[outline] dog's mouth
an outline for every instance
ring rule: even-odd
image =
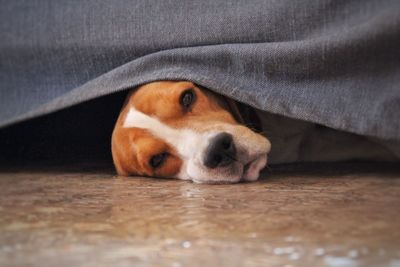
[[[256,181],[259,177],[261,170],[266,166],[267,160],[267,154],[263,153],[253,157],[249,160],[250,159],[235,159],[235,162],[229,166],[227,166],[217,171],[223,174],[219,179],[215,179],[215,174],[210,173],[209,178],[205,178],[199,179],[198,178],[190,179],[197,183],[218,184],[226,184],[242,182],[247,182]]]
[[[259,155],[257,157],[246,164],[244,164],[242,178],[241,176],[241,181],[254,181],[258,179],[260,174],[261,170],[263,170],[267,163],[267,153]]]
[[[243,170],[242,180],[244,180],[243,177],[247,174],[248,174],[250,167],[252,163],[253,162],[248,162],[250,163],[245,164]]]

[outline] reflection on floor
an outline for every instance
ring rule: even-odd
[[[183,181],[160,179],[115,177],[112,169],[104,169],[92,166],[82,166],[71,169],[64,166],[9,168],[0,170],[0,266],[175,266],[392,266],[400,266],[400,168],[386,164],[359,164],[331,164],[284,166],[269,169],[260,182],[231,185],[201,185]]]

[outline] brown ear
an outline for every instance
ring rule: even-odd
[[[226,97],[224,97],[225,102],[226,102],[231,113],[237,122],[242,123],[240,124],[245,124],[244,118],[243,117],[240,112],[238,105],[238,102],[237,102],[230,98]]]
[[[128,159],[125,150],[127,149],[124,145],[124,137],[122,131],[119,129],[117,124],[113,131],[111,143],[112,156],[114,164],[115,167],[118,174],[118,175],[127,176],[129,175],[128,171],[125,166]]]
[[[225,100],[231,112],[231,113],[238,122],[246,126],[256,132],[262,132],[262,126],[259,118],[254,108],[251,107],[245,104],[235,101],[230,98],[224,97]]]
[[[134,92],[138,89],[136,88],[130,90],[126,97],[121,109],[119,116],[113,130],[111,144],[112,156],[114,164],[116,170],[119,175],[127,176],[131,174],[129,167],[129,151],[126,150],[129,149],[129,134],[127,130],[123,128],[123,122],[128,110],[130,105],[130,101]]]

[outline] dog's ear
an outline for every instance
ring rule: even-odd
[[[123,150],[127,148],[122,146],[125,145],[124,139],[126,139],[126,138],[121,132],[119,129],[114,129],[112,136],[111,148],[114,165],[118,174],[119,175],[126,176],[130,175],[125,165],[128,160],[128,158],[127,153]],[[129,148],[129,143],[128,146]]]
[[[242,116],[239,109],[238,102],[237,102],[230,98],[226,97],[224,97],[225,102],[226,102],[230,112],[232,114],[236,121],[242,124],[245,124],[244,118]]]
[[[259,118],[254,108],[251,107],[245,104],[235,101],[230,98],[225,97],[225,100],[229,108],[232,115],[233,115],[237,122],[238,122],[245,125],[249,128],[258,133],[262,132],[262,126]]]
[[[129,134],[129,130],[123,128],[123,121],[129,108],[130,103],[129,102],[133,93],[136,91],[136,88],[129,90],[124,102],[117,120],[114,127],[111,139],[111,148],[114,165],[117,171],[118,175],[127,176],[131,174],[132,170],[130,170],[131,167],[129,163],[131,161],[130,158],[129,148],[130,146]]]

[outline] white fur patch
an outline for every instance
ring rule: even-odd
[[[181,179],[189,179],[186,169],[187,164],[189,160],[195,161],[198,164],[202,164],[201,155],[208,143],[210,134],[205,135],[186,128],[177,130],[163,123],[157,119],[141,112],[133,108],[130,108],[123,125],[124,128],[134,127],[148,130],[152,134],[170,144],[178,153],[183,163],[181,170],[177,176]]]
[[[123,125],[124,128],[129,128],[133,127],[137,128],[146,129],[154,135],[166,141],[177,149],[179,145],[179,141],[183,136],[183,131],[179,131],[168,126],[164,124],[157,119],[147,115],[133,108],[130,108]]]

